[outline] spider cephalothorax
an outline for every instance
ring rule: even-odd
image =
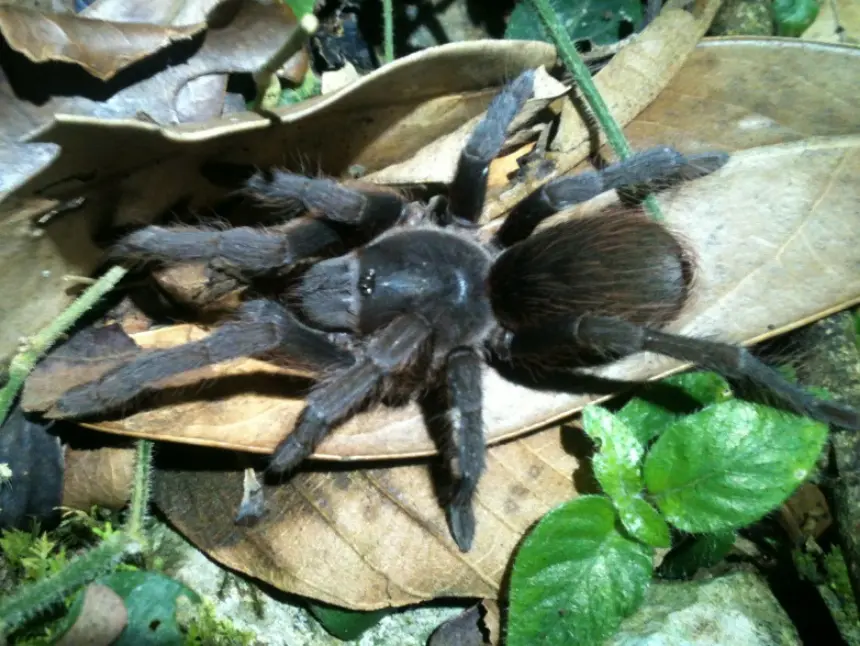
[[[120,240],[113,253],[118,259],[172,262],[202,261],[226,269],[252,286],[262,277],[280,274],[302,261],[309,264],[288,289],[265,297],[253,288],[234,320],[221,325],[204,339],[173,348],[149,351],[95,381],[68,391],[55,405],[62,416],[78,417],[98,414],[128,403],[154,383],[175,374],[243,356],[273,357],[309,368],[319,377],[293,430],[284,429],[285,437],[272,456],[269,469],[282,473],[299,465],[331,430],[362,407],[382,401],[440,396],[446,409],[449,440],[441,445],[454,482],[446,507],[453,537],[462,550],[470,549],[474,531],[472,500],[484,463],[481,370],[486,356],[508,362],[563,368],[648,350],[703,365],[730,376],[747,378],[779,395],[787,405],[816,419],[852,427],[860,425],[857,412],[816,398],[795,386],[740,347],[666,333],[659,329],[679,316],[692,290],[693,262],[681,243],[663,226],[635,212],[593,215],[534,231],[550,215],[613,188],[701,176],[720,167],[728,158],[722,153],[685,156],[669,148],[652,148],[599,171],[555,179],[521,202],[490,240],[481,239],[476,224],[484,204],[489,164],[502,148],[507,128],[532,91],[533,72],[526,72],[505,86],[466,143],[446,200],[436,197],[427,204],[408,203],[396,193],[371,186],[347,186],[328,179],[312,179],[280,171],[253,176],[248,190],[265,202],[308,212],[277,230],[247,227],[219,230],[148,226]]]

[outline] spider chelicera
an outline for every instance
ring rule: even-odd
[[[534,232],[539,224],[553,214],[611,189],[700,176],[721,167],[728,157],[720,152],[686,156],[666,146],[647,150],[600,170],[554,179],[515,207],[491,239],[482,238],[476,224],[485,201],[489,163],[501,152],[508,126],[533,92],[534,71],[527,71],[505,86],[467,140],[446,198],[410,203],[395,191],[370,185],[350,185],[278,171],[259,173],[248,180],[247,191],[265,203],[306,212],[278,230],[250,227],[216,229],[149,226],[124,237],[115,247],[114,257],[125,261],[204,262],[241,277],[250,287],[236,317],[201,340],[171,348],[148,351],[96,380],[66,392],[55,406],[64,417],[94,416],[127,404],[155,383],[172,375],[240,357],[273,358],[309,368],[319,376],[307,396],[303,412],[272,454],[269,470],[283,473],[299,465],[334,428],[366,406],[394,399],[442,396],[449,438],[440,447],[454,483],[445,504],[451,533],[461,550],[470,550],[475,529],[473,498],[486,459],[482,420],[482,366],[487,360],[562,369],[648,350],[707,367],[728,376],[746,378],[777,395],[791,408],[819,420],[857,428],[858,412],[808,394],[739,346],[662,332],[661,328],[678,317],[691,295],[695,263],[680,242],[663,226],[636,212],[601,214],[574,219]],[[277,290],[254,289],[259,282],[287,274],[303,262],[306,267]]]

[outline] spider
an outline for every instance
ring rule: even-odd
[[[281,474],[295,469],[334,428],[365,407],[398,398],[442,396],[448,437],[440,448],[452,480],[444,505],[451,534],[461,551],[470,550],[475,530],[473,499],[486,460],[482,420],[482,365],[488,361],[563,369],[649,351],[707,367],[730,377],[746,378],[780,397],[789,407],[818,420],[852,428],[860,426],[858,412],[815,397],[791,383],[742,347],[660,331],[679,316],[692,293],[694,261],[680,241],[662,225],[637,212],[590,215],[534,231],[548,216],[609,190],[677,179],[694,179],[721,167],[728,158],[723,152],[686,156],[668,147],[651,148],[597,171],[553,179],[518,205],[492,237],[482,236],[476,224],[485,201],[489,163],[501,152],[509,125],[533,92],[534,71],[526,71],[502,88],[466,142],[447,195],[415,203],[384,187],[342,184],[327,178],[310,178],[282,171],[259,172],[246,181],[249,192],[265,203],[307,212],[277,230],[251,227],[217,229],[147,226],[119,240],[113,256],[124,261],[202,262],[231,271],[253,287],[266,277],[284,276],[304,262],[304,270],[273,293],[250,289],[235,318],[218,326],[206,338],[175,347],[148,351],[94,381],[65,392],[55,406],[62,417],[97,416],[132,401],[157,382],[175,374],[242,357],[274,358],[310,368],[318,375],[292,431],[276,447],[267,468]]]

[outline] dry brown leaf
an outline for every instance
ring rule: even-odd
[[[860,300],[860,219],[856,206],[860,198],[860,137],[845,137],[766,147],[738,154],[720,172],[666,193],[661,199],[668,224],[684,238],[698,258],[699,270],[696,297],[675,326],[681,332],[738,343],[764,338]],[[99,430],[149,438],[269,453],[292,427],[303,405],[301,394],[306,385],[270,374],[275,370],[258,361],[246,360],[222,365],[197,374],[208,381],[196,388],[174,389],[160,395],[152,407],[119,420],[95,424]],[[427,434],[420,411],[414,405],[402,409],[378,408],[352,418],[321,443],[315,457],[339,460],[418,456],[435,453],[435,446]],[[487,369],[484,376],[485,433],[489,443],[508,439],[571,414],[596,397],[554,392],[540,392],[516,385]],[[601,369],[597,374],[613,379],[640,380],[656,377],[678,369],[682,363],[666,358],[642,354]],[[184,326],[136,336],[141,344],[184,342],[194,330]],[[22,403],[27,410],[44,409],[50,402],[31,396],[29,382]],[[83,372],[77,384],[93,378]],[[188,372],[181,383],[188,384],[192,377]],[[70,382],[55,382],[69,388]]]
[[[485,599],[481,605],[483,609],[483,621],[489,637],[489,644],[492,646],[498,646],[501,640],[501,614],[498,602],[492,599]]]
[[[188,456],[180,457],[174,467],[157,472],[153,499],[174,525],[199,548],[221,563],[285,590],[349,608],[366,609],[405,605],[442,596],[495,598],[512,553],[526,529],[553,506],[576,495],[573,478],[579,463],[569,448],[581,442],[581,434],[571,429],[555,429],[491,449],[476,500],[477,531],[473,550],[463,555],[450,537],[429,467],[422,465],[338,472],[300,472],[282,486],[264,486],[269,513],[255,528],[235,526],[232,516],[242,497],[243,470],[226,471],[187,470]],[[208,463],[196,453],[194,462],[201,465]]]
[[[88,511],[95,505],[115,509],[123,508],[129,497],[131,481],[133,477],[134,452],[126,448],[105,448],[86,450],[66,447],[63,494],[63,506]]]
[[[54,61],[77,64],[100,80],[108,80],[127,67],[178,41],[187,40],[205,29],[206,24],[171,27],[140,23],[114,23],[68,14],[53,14],[4,5],[0,9],[0,30],[8,45],[35,63]]]
[[[860,4],[855,0],[823,0],[820,4],[819,14],[811,26],[803,33],[802,38],[806,40],[856,45],[860,43]],[[827,70],[828,73],[834,70]]]
[[[128,622],[128,613],[123,600],[114,590],[102,584],[94,583],[85,588],[83,605],[75,622],[69,630],[56,642],[57,646],[108,646],[114,642],[123,631]]]
[[[635,148],[669,144],[694,152],[709,150],[739,150],[802,139],[814,136],[860,133],[860,114],[856,108],[860,101],[860,49],[800,41],[795,39],[726,39],[705,40],[665,91],[631,123],[626,132]]]
[[[819,487],[811,483],[805,483],[799,487],[785,503],[780,507],[778,519],[793,545],[798,546],[804,545],[808,540],[816,540],[829,529],[833,522],[833,518],[825,495]]]

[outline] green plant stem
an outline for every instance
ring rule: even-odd
[[[138,542],[145,543],[144,527],[151,489],[151,467],[153,442],[146,440],[138,440],[136,448],[133,483],[127,520],[125,526],[125,531]]]
[[[19,587],[14,593],[0,600],[0,638],[4,637],[20,627],[27,621],[50,608],[54,604],[62,602],[64,597],[84,585],[111,571],[127,555],[140,550],[140,544],[130,536],[122,532],[117,532],[98,545],[69,562],[62,570],[51,576]]]
[[[384,53],[385,63],[391,63],[394,59],[394,33],[393,0],[383,0],[384,39]]]
[[[270,87],[276,79],[276,73],[286,62],[302,49],[307,41],[318,29],[319,21],[311,12],[301,18],[296,28],[278,50],[271,55],[258,71],[253,74],[256,87],[256,96],[254,104],[254,110],[265,110],[275,106],[265,105],[263,101]]]
[[[596,87],[587,66],[579,55],[571,38],[561,25],[555,12],[550,6],[547,0],[528,0],[555,44],[562,61],[570,72],[598,122],[604,131],[609,144],[621,161],[632,154],[631,148],[620,126],[615,119]],[[649,195],[645,200],[645,206],[653,219],[662,221],[663,217],[660,208],[653,196]]]
[[[113,267],[91,286],[50,324],[34,336],[26,340],[23,348],[11,361],[8,373],[8,381],[0,392],[0,425],[5,420],[19,391],[30,372],[38,361],[51,346],[106,294],[114,288],[127,271],[121,267]]]

